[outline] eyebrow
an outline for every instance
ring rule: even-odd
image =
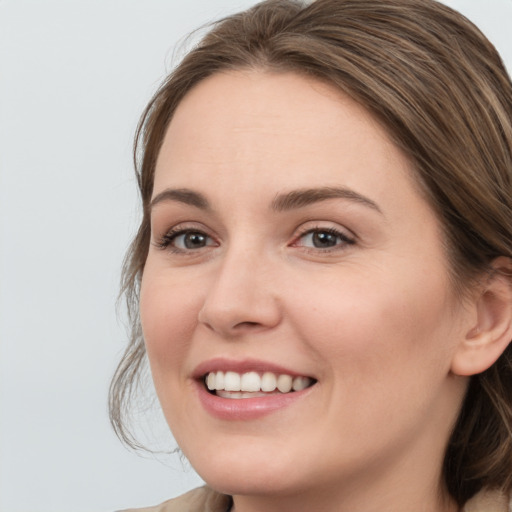
[[[210,206],[206,197],[199,193],[188,189],[165,189],[165,190],[156,195],[151,201],[150,206],[151,209],[158,204],[165,201],[175,201],[190,205],[203,210],[209,210]]]
[[[363,205],[382,213],[381,209],[374,201],[359,193],[351,189],[342,187],[322,187],[318,188],[312,188],[293,190],[289,192],[277,195],[271,203],[271,209],[278,212],[282,212],[302,208],[315,203],[331,199],[346,199]],[[175,201],[190,205],[202,210],[211,210],[210,205],[205,196],[198,192],[184,188],[178,189],[166,189],[155,196],[150,203],[151,210],[157,204],[167,201]]]
[[[272,202],[272,209],[281,212],[304,207],[309,205],[315,203],[331,199],[346,199],[363,205],[371,208],[382,214],[380,207],[374,201],[359,193],[351,189],[342,187],[322,187],[320,188],[312,188],[295,190],[282,194],[277,195]]]

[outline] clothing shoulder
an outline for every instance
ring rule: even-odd
[[[176,498],[168,500],[156,506],[144,508],[132,509],[128,509],[118,512],[227,512],[231,504],[231,497],[220,494],[205,486],[190,491]]]
[[[128,509],[118,512],[227,512],[231,505],[231,497],[220,494],[205,486],[190,491],[176,498],[168,500],[158,505],[152,507],[133,509]],[[468,501],[464,507],[463,512],[512,512],[512,500],[507,496],[499,491],[489,490],[484,490]]]
[[[480,492],[465,504],[463,512],[512,512],[512,501],[509,496],[499,491],[493,490],[485,490]]]

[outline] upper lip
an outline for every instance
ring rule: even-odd
[[[298,372],[272,362],[262,360],[252,359],[236,360],[225,358],[214,358],[200,363],[194,370],[192,376],[196,379],[201,379],[210,372],[225,371],[230,371],[240,373],[244,373],[252,371],[260,373],[271,372],[279,375],[284,374],[294,377],[299,376],[305,376],[313,378],[312,376],[305,373]]]

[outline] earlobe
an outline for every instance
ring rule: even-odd
[[[451,369],[454,374],[462,376],[469,376],[481,373],[489,368],[501,355],[512,340],[512,259],[504,257],[500,257],[493,261],[491,271],[482,284],[480,292],[475,300],[474,309],[474,321],[459,345],[454,356]]]

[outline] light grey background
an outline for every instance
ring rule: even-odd
[[[124,449],[110,430],[106,409],[107,386],[126,338],[123,326],[116,320],[115,309],[120,263],[139,216],[131,160],[131,141],[140,112],[173,61],[173,49],[190,31],[204,23],[255,3],[247,0],[0,0],[0,510],[7,512],[111,511],[125,507],[155,504],[198,484],[200,480],[191,470],[185,471],[179,457],[139,458]],[[500,50],[508,66],[512,70],[512,0],[453,0],[448,2],[476,22]]]

